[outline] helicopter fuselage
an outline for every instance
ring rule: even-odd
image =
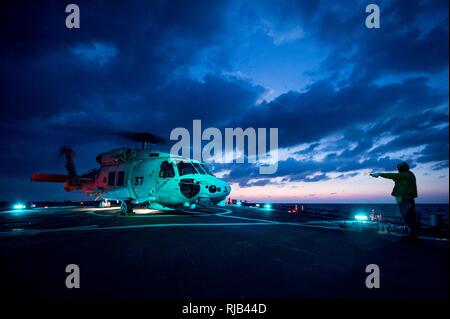
[[[214,176],[204,163],[184,158],[166,153],[144,150],[120,149],[101,154],[96,158],[102,166],[95,172],[93,180],[80,183],[79,189],[89,195],[96,196],[105,200],[131,201],[132,205],[146,203],[149,207],[161,205],[165,207],[189,206],[196,203],[207,204],[218,204],[224,201],[231,191],[230,186],[225,181]],[[85,174],[79,177],[82,182]]]

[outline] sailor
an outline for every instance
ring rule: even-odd
[[[410,170],[409,166],[406,162],[402,162],[397,165],[398,173],[371,173],[370,175],[376,178],[381,177],[394,180],[395,184],[391,195],[395,197],[398,206],[404,221],[408,229],[409,233],[407,236],[403,236],[401,239],[408,242],[417,240],[419,230],[419,226],[415,209],[415,199],[417,196],[417,188],[415,175]]]

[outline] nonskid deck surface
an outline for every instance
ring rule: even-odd
[[[322,215],[315,218],[313,214],[288,214],[283,210],[228,205],[221,207],[200,207],[190,210],[168,210],[164,211],[144,208],[135,208],[133,214],[121,214],[118,207],[103,208],[74,206],[39,208],[19,210],[12,210],[0,212],[0,237],[34,235],[38,234],[77,231],[134,229],[160,227],[187,227],[242,226],[265,225],[280,225],[327,229],[338,229],[344,231],[374,232],[381,235],[400,236],[405,232],[404,227],[396,224],[384,223],[363,222],[352,220],[327,218]],[[448,241],[448,239],[424,234],[420,237],[425,240],[431,240]]]
[[[54,207],[29,210],[0,212],[0,255],[8,263],[1,263],[2,293],[5,297],[102,298],[115,297],[126,298],[206,298],[210,297],[249,298],[321,298],[448,297],[448,241],[425,237],[416,246],[400,243],[397,232],[387,231],[380,232],[372,223],[353,223],[349,221],[315,220],[300,214],[294,215],[275,210],[233,206],[197,209],[189,211],[163,211],[136,209],[136,215],[122,216],[117,208],[69,207]],[[82,289],[69,290],[64,286],[65,266],[72,263],[79,265],[82,276]],[[365,285],[367,264],[378,264],[381,275],[381,288],[369,290]]]

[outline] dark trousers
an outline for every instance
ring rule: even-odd
[[[419,227],[417,219],[417,215],[415,209],[415,203],[414,199],[403,198],[402,200],[398,205],[400,211],[404,221],[407,226],[409,230],[409,235],[412,237],[417,237],[419,231]]]

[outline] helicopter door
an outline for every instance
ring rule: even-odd
[[[138,202],[142,202],[150,200],[154,197],[155,189],[154,165],[153,161],[147,161],[142,161],[136,165],[133,169],[129,180],[129,184]]]
[[[114,190],[116,178],[116,167],[114,166],[110,166],[112,167],[102,168],[99,179],[98,186],[109,192],[113,190]]]
[[[170,179],[174,177],[175,177],[175,171],[172,163],[170,163],[167,161],[163,161],[160,166],[158,179],[156,183],[156,191],[160,191],[158,190]]]

